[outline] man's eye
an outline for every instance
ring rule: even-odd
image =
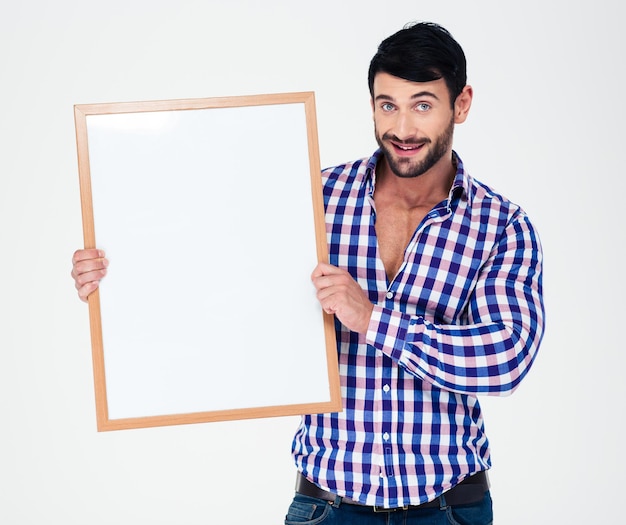
[[[384,103],[381,105],[381,109],[386,112],[391,111],[395,108],[394,107],[391,103]]]
[[[427,103],[420,103],[416,105],[416,109],[421,112],[424,112],[429,110],[431,106]]]

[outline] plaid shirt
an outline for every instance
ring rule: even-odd
[[[323,171],[326,218],[331,264],[347,269],[367,293],[375,306],[366,335],[352,332],[337,322],[338,355],[344,408],[342,412],[304,416],[293,442],[293,456],[300,471],[310,480],[325,489],[368,505],[395,507],[431,501],[469,475],[491,467],[489,447],[477,394],[504,395],[512,393],[531,367],[543,334],[542,255],[538,236],[523,210],[466,173],[458,155],[456,176],[447,200],[432,209],[420,224],[406,250],[404,262],[395,278],[389,283],[378,251],[375,230],[375,165],[381,154],[378,150],[373,157]]]

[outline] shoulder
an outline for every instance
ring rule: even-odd
[[[361,175],[365,175],[367,166],[368,158],[363,158],[323,169],[322,172],[322,177],[324,182],[341,180],[346,181],[357,178]]]
[[[473,194],[471,207],[473,218],[482,224],[482,228],[492,232],[499,241],[507,239],[508,244],[514,239],[520,245],[526,245],[530,242],[535,249],[539,249],[539,235],[533,223],[523,207],[488,185],[475,179],[471,179],[471,190]]]
[[[457,177],[455,181],[455,186],[463,186],[466,204],[462,206],[474,224],[482,224],[481,229],[486,229],[495,233],[507,231],[512,226],[516,231],[519,227],[530,232],[534,232],[534,228],[527,214],[522,206],[497,190],[494,186],[485,183],[481,180],[474,177],[466,170],[459,156],[455,153],[457,164]]]
[[[378,151],[370,157],[366,157],[323,169],[322,172],[322,178],[324,186],[328,188],[341,187],[357,185],[363,185],[372,178],[379,155]]]
[[[500,192],[492,186],[487,184],[465,172],[465,179],[464,183],[467,194],[468,193],[472,208],[477,211],[484,211],[488,209],[507,215],[517,215],[518,213],[525,214],[521,206]]]

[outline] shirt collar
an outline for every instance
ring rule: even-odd
[[[365,184],[367,185],[368,192],[371,197],[374,193],[376,181],[376,165],[383,155],[382,151],[379,147],[374,153],[367,161],[366,168]]]
[[[448,201],[451,205],[457,198],[466,197],[468,200],[471,206],[472,194],[470,190],[471,186],[471,182],[469,174],[465,171],[463,163],[461,159],[455,151],[453,151],[453,161],[456,165],[456,174],[448,196]]]
[[[458,154],[453,150],[452,154],[454,163],[456,164],[456,174],[448,196],[448,206],[451,206],[457,198],[466,197],[471,205],[471,198],[472,192],[470,191],[471,185],[469,174],[465,171],[463,163]],[[376,177],[376,165],[383,155],[382,151],[379,147],[367,161],[366,170],[366,177],[365,182],[367,185],[369,194],[373,195],[375,189]]]

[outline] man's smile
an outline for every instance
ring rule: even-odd
[[[393,147],[394,151],[398,154],[402,156],[409,156],[414,154],[420,151],[429,141],[425,141],[417,143],[411,142],[412,143],[400,142],[390,140],[389,142]]]

